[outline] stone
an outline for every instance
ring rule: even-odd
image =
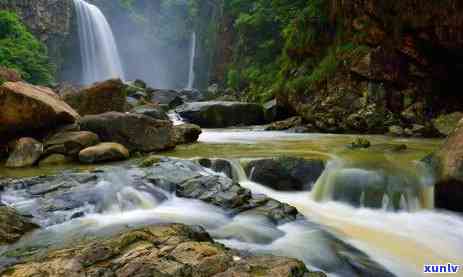
[[[264,159],[252,161],[245,166],[245,171],[250,180],[279,191],[305,191],[310,190],[312,186],[321,175],[325,168],[324,161],[315,159],[311,160],[301,158],[287,157],[281,157],[274,159]]]
[[[278,103],[277,99],[274,99],[267,102],[263,104],[266,121],[269,122],[280,121],[288,118],[291,114],[286,107]]]
[[[3,139],[7,136],[21,134],[34,134],[37,130],[52,129],[61,125],[75,122],[80,116],[68,105],[59,99],[57,95],[51,90],[47,88],[28,84],[23,82],[7,82],[0,86],[0,133]]]
[[[20,215],[13,209],[6,206],[0,206],[0,246],[13,243],[20,239],[23,235],[39,227],[39,226],[31,222],[31,221]]]
[[[101,162],[116,161],[128,159],[130,155],[129,151],[123,145],[116,143],[112,143],[108,142],[106,143],[102,143],[86,148],[79,152],[78,156],[80,162],[90,164]]]
[[[34,165],[39,159],[42,154],[44,149],[42,144],[33,138],[29,138],[25,137],[27,138],[22,138],[17,141],[13,150],[5,164],[6,167],[15,168],[26,167]]]
[[[457,126],[459,121],[463,118],[463,113],[461,112],[454,112],[454,113],[442,115],[436,118],[432,121],[434,128],[438,131],[440,135],[444,136],[448,136],[449,135],[454,131]]]
[[[54,135],[50,138],[44,143],[45,147],[45,152],[49,154],[54,153],[74,156],[78,154],[82,149],[98,144],[100,141],[98,136],[94,133],[86,131],[72,131],[70,132],[61,132]]]
[[[61,276],[157,276],[162,277],[189,276],[217,277],[246,276],[264,276],[286,277],[327,276],[322,273],[312,275],[301,261],[294,259],[267,255],[257,256],[248,253],[237,259],[241,254],[213,241],[209,235],[202,227],[177,224],[159,224],[125,232],[108,238],[79,242],[66,248],[51,250],[41,258],[36,257],[24,263],[12,266],[5,271],[4,277],[42,276],[40,275],[55,276],[56,271]]]
[[[196,142],[202,132],[201,128],[197,125],[193,124],[183,124],[175,126],[174,127],[174,132],[175,142],[177,145],[182,144],[188,144]]]
[[[456,128],[438,150],[426,159],[427,162],[435,172],[436,179],[435,192],[435,204],[437,208],[442,208],[459,212],[463,212],[463,120],[461,120]]]
[[[123,82],[119,79],[111,79],[109,80],[97,83],[83,89],[76,93],[67,93],[62,95],[62,99],[77,111],[81,116],[99,114],[112,111],[122,112],[126,112],[126,95]]]
[[[279,121],[274,122],[269,125],[265,130],[270,131],[279,131],[293,129],[291,128],[296,128],[302,125],[302,118],[299,116],[295,116],[297,117],[292,117],[285,120]]]
[[[168,116],[162,107],[158,105],[143,105],[135,107],[130,111],[133,113],[140,114],[148,116],[158,120],[169,120]]]
[[[39,165],[40,167],[57,165],[61,165],[69,163],[71,160],[70,158],[64,155],[60,154],[52,154],[44,158],[39,161]]]
[[[173,127],[170,121],[157,120],[147,116],[138,114],[128,113],[109,112],[97,115],[90,115],[82,117],[79,123],[81,130],[84,130],[96,133],[100,137],[101,141],[110,141],[119,143],[123,145],[131,151],[151,152],[156,151],[160,151],[174,148],[175,146]]]
[[[174,90],[156,90],[156,89],[151,91],[152,97],[152,102],[156,104],[161,104],[168,105],[170,109],[172,109],[183,104],[185,102],[184,101],[179,92]]]
[[[400,137],[404,135],[404,130],[401,126],[395,125],[389,127],[389,134],[393,136],[397,136]]]
[[[420,102],[418,102],[411,105],[401,113],[402,118],[405,120],[409,123],[414,124],[423,124],[426,122],[425,113],[425,107],[424,103]]]
[[[207,102],[194,102],[185,104],[178,108],[177,111],[181,117],[191,123],[196,124],[204,128],[221,128],[233,126],[245,126],[263,124],[265,123],[265,119],[263,107],[259,104],[238,102],[212,101]]]

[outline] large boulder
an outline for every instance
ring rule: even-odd
[[[9,244],[14,242],[21,238],[25,234],[39,227],[22,216],[18,215],[16,211],[6,206],[0,206],[0,246],[5,244]]]
[[[32,138],[26,138],[22,138],[17,141],[12,152],[8,158],[6,162],[6,167],[15,168],[26,167],[34,165],[39,159],[42,154],[44,149],[43,144]]]
[[[182,124],[174,127],[174,131],[175,141],[177,145],[180,144],[187,144],[196,142],[202,132],[201,128],[197,125],[193,124]]]
[[[265,117],[268,122],[280,121],[286,119],[291,116],[291,112],[283,105],[282,105],[275,99],[274,99],[267,102],[263,105],[265,114]]]
[[[312,186],[321,175],[325,168],[324,162],[320,160],[311,160],[299,158],[287,157],[279,157],[281,158],[256,160],[250,162],[245,166],[245,170],[250,180],[261,184],[276,190],[283,191],[293,191],[310,190]]]
[[[221,244],[214,242],[209,235],[202,227],[196,226],[191,227],[180,224],[160,224],[126,232],[106,239],[97,239],[81,242],[64,249],[52,250],[41,258],[37,257],[24,263],[8,268],[2,276],[9,277],[42,276],[155,276],[161,277],[190,276],[216,277],[239,276],[269,276],[282,277],[327,276],[322,273],[312,273],[308,271],[304,264],[296,259],[272,256],[241,255],[236,251],[226,248]]]
[[[129,158],[130,154],[128,150],[123,145],[116,143],[102,143],[83,149],[79,154],[79,161],[83,163],[91,164],[100,162],[115,161],[124,160]]]
[[[62,95],[62,99],[76,110],[78,111],[80,115],[87,115],[98,114],[112,111],[125,112],[127,106],[126,99],[126,95],[123,82],[119,79],[111,79],[106,81],[93,84],[93,85],[85,88],[75,93],[66,93]]]
[[[437,208],[443,208],[456,211],[463,212],[463,120],[459,122],[458,126],[439,149],[431,156],[424,160],[433,167],[437,180],[435,190],[435,203]]]
[[[61,132],[54,135],[45,142],[45,153],[49,154],[53,153],[71,155],[76,155],[83,149],[95,145],[99,143],[99,137],[94,133],[86,131],[72,131],[70,132]]]
[[[215,101],[211,101],[209,102],[198,102],[188,103],[181,106],[177,110],[181,117],[190,122],[206,128],[219,128],[242,125],[256,125],[265,123],[264,109],[261,105],[252,103],[233,102]]]
[[[459,121],[463,118],[463,113],[459,112],[454,113],[442,115],[438,117],[432,121],[434,128],[438,131],[440,135],[444,136],[448,136],[449,135],[454,131],[457,126]]]
[[[172,109],[183,104],[184,103],[184,99],[182,97],[180,92],[173,90],[169,90],[155,89],[150,91],[151,95],[152,95],[152,99],[151,99],[154,103],[162,105],[166,105],[170,108]]]
[[[80,116],[68,105],[64,102],[60,100],[56,94],[48,88],[32,85],[22,82],[7,82],[0,86],[0,135],[2,139],[6,136],[20,134],[31,134],[37,130],[54,128],[61,124],[72,123]]]
[[[88,115],[81,118],[79,122],[81,130],[97,133],[102,141],[121,143],[131,151],[135,151],[148,152],[165,150],[175,147],[174,133],[172,123],[169,121],[157,120],[144,115],[127,113],[112,112],[96,115]]]
[[[153,118],[159,120],[169,120],[169,118],[167,114],[163,108],[159,105],[143,105],[135,107],[130,111],[133,113],[145,115]]]

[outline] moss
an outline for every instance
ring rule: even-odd
[[[154,165],[155,164],[159,163],[161,159],[159,156],[150,156],[150,157],[143,159],[139,164],[140,167],[150,167]]]

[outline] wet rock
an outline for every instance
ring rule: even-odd
[[[286,107],[278,103],[279,102],[275,99],[274,99],[267,102],[263,105],[264,108],[265,118],[267,122],[281,121],[291,116],[291,114]]]
[[[246,255],[237,259],[240,254],[213,241],[208,234],[200,227],[190,227],[179,224],[166,224],[164,225],[154,225],[120,234],[107,239],[84,241],[68,248],[50,251],[40,259],[38,257],[30,259],[25,263],[10,267],[5,271],[6,277],[32,276],[45,274],[51,276],[58,272],[62,275],[71,276],[136,276],[229,276],[246,276],[255,275],[257,271],[260,276],[295,277],[307,276],[309,272],[302,262],[295,259],[270,256],[262,256]]]
[[[86,131],[73,131],[69,132],[61,132],[54,135],[45,141],[45,151],[48,155],[53,153],[75,156],[83,149],[97,144],[100,142],[98,135],[94,133]]]
[[[463,118],[463,113],[459,112],[454,113],[442,115],[432,121],[434,128],[438,131],[440,135],[444,136],[448,136],[449,135],[454,131],[457,126],[459,121]]]
[[[231,164],[228,160],[222,159],[199,159],[197,162],[202,166],[208,168],[209,168],[218,173],[222,173],[224,174],[231,179],[235,181],[240,181],[234,176],[233,175],[233,168]]]
[[[424,124],[426,120],[425,115],[425,107],[424,103],[420,102],[418,102],[411,105],[401,113],[401,115],[408,123],[415,124]]]
[[[157,120],[144,115],[112,112],[97,115],[91,115],[83,117],[79,122],[81,130],[91,131],[98,135],[102,141],[110,141],[119,143],[125,146],[131,151],[135,151],[148,152],[165,150],[175,147],[175,143],[172,123],[168,121]]]
[[[363,138],[356,138],[351,144],[347,145],[348,148],[353,149],[360,149],[369,148],[371,146],[371,142],[367,139]]]
[[[126,106],[126,94],[124,90],[124,85],[120,79],[111,79],[103,82],[96,83],[76,93],[67,93],[62,95],[62,99],[77,111],[81,116],[99,114],[112,111],[125,112]]]
[[[40,166],[42,167],[43,166],[60,165],[65,164],[71,162],[71,159],[68,157],[64,155],[60,154],[52,154],[40,160],[39,165]]]
[[[263,107],[257,104],[237,102],[229,102],[212,101],[208,102],[199,102],[187,103],[176,109],[181,117],[190,122],[198,125],[204,128],[219,128],[242,125],[256,125],[265,123],[265,120]]]
[[[42,144],[36,140],[32,138],[20,138],[15,144],[15,146],[6,163],[6,167],[15,168],[26,167],[34,165],[39,159],[42,154],[44,149]]]
[[[185,102],[184,101],[179,92],[174,90],[153,90],[151,91],[152,97],[152,102],[159,104],[168,105],[170,109],[172,109],[181,105]]]
[[[0,246],[6,244],[13,243],[21,238],[25,234],[39,227],[39,226],[31,222],[27,219],[17,214],[16,211],[8,207],[0,205]]]
[[[435,201],[436,207],[462,212],[463,212],[463,121],[460,121],[456,129],[451,134],[440,148],[431,156],[426,159],[426,161],[433,169],[437,177],[437,180],[435,188]]]
[[[7,82],[0,86],[0,134],[2,134],[2,139],[9,135],[26,134],[34,134],[37,130],[50,129],[55,128],[60,125],[75,122],[79,116],[71,107],[64,102],[60,100],[54,92],[47,88],[38,86],[34,86],[23,82]]]
[[[293,191],[310,190],[312,186],[320,176],[324,170],[325,166],[323,161],[319,160],[309,160],[300,158],[284,157],[273,159],[265,159],[253,161],[249,163],[245,166],[245,170],[250,180],[261,184],[276,190],[283,191]]]
[[[129,151],[122,145],[117,143],[102,143],[86,148],[79,152],[79,161],[83,163],[87,163],[89,164],[101,162],[112,161],[124,160],[130,157]]]
[[[197,125],[193,124],[183,124],[175,126],[174,127],[174,131],[175,141],[177,145],[182,144],[187,144],[196,142],[202,132],[201,128]]]
[[[395,125],[389,127],[389,133],[390,135],[400,137],[404,135],[405,134],[404,130],[401,126]]]
[[[292,117],[285,120],[274,122],[267,127],[266,130],[269,131],[276,131],[287,130],[293,128],[295,128],[302,125],[302,118],[299,116],[295,116],[297,117]]]
[[[169,118],[163,108],[158,105],[141,105],[143,106],[138,106],[132,109],[132,113],[140,114],[145,115],[158,120],[169,120]]]

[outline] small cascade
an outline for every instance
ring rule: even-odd
[[[173,110],[172,110],[168,112],[168,116],[170,121],[172,122],[174,126],[180,125],[185,123],[181,116],[176,112]]]
[[[187,88],[188,90],[192,90],[194,87],[195,77],[195,73],[194,68],[196,56],[196,32],[193,32],[191,36],[190,52],[189,71]]]
[[[110,26],[107,21],[104,15],[97,6],[90,4],[83,0],[74,0],[75,9],[77,14],[78,30],[82,63],[82,84],[88,84],[112,78],[120,78],[124,79],[124,75],[119,54],[114,36]]]

